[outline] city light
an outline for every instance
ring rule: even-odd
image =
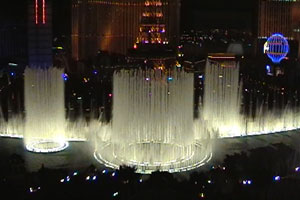
[[[43,4],[42,6],[43,12],[42,16],[43,14],[43,24],[46,24],[46,9],[45,0],[43,0],[42,4]]]
[[[113,197],[116,197],[119,193],[120,192],[115,192],[113,195]]]
[[[93,70],[93,74],[96,75],[98,74],[98,71],[97,70]]]
[[[8,63],[8,66],[17,67],[19,65],[16,63]]]
[[[36,26],[39,22],[37,21],[39,20],[38,17],[38,11],[39,9],[38,4],[38,0],[35,0],[35,22]]]
[[[64,73],[63,72],[62,77],[64,81],[68,81],[69,77],[68,74]]]
[[[168,77],[167,81],[168,80],[169,81],[173,81],[173,77]]]
[[[244,180],[242,181],[243,185],[251,185],[252,184],[252,180]]]

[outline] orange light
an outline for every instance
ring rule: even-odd
[[[35,24],[38,24],[38,0],[35,0]]]
[[[227,56],[221,57],[223,56],[208,56],[208,58],[215,59],[235,59],[235,57]]]
[[[46,24],[46,13],[45,0],[43,0],[43,24]]]

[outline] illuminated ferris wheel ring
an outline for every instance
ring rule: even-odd
[[[287,40],[283,35],[276,33],[269,37],[265,45],[265,52],[270,59],[271,59],[273,63],[280,63],[282,59],[284,59],[287,55],[289,51],[289,45]]]
[[[45,140],[37,140],[32,142],[31,142],[25,146],[26,149],[31,152],[38,153],[53,153],[62,151],[66,149],[69,145],[70,144],[66,141]]]

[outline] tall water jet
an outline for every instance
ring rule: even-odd
[[[68,142],[66,141],[65,130],[66,122],[65,118],[64,95],[64,82],[61,76],[64,72],[63,69],[53,68],[25,68],[25,79],[24,83],[25,89],[25,114],[26,112],[25,126],[24,141],[26,149],[30,151],[44,153],[61,151],[68,146]]]
[[[240,113],[240,109],[241,93],[239,89],[239,63],[234,60],[228,60],[227,56],[223,58],[215,56],[216,57],[211,56],[207,61],[205,71],[205,78],[204,99],[203,104],[204,104],[202,116],[206,123],[208,127],[212,132],[216,132],[220,137],[227,137],[240,136],[244,130],[242,129],[241,125],[243,117]]]
[[[159,70],[123,70],[115,72],[113,80],[113,113],[112,122],[108,125],[103,127],[96,139],[96,150],[95,155],[96,159],[110,167],[117,168],[121,165],[127,165],[136,167],[137,171],[141,173],[150,173],[157,170],[174,172],[175,171],[182,171],[197,167],[205,162],[209,157],[207,150],[209,143],[205,144],[200,144],[195,140],[193,112],[193,84],[194,78],[192,73],[187,73],[182,70],[171,70],[167,72]]]

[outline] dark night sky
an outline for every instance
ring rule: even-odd
[[[195,29],[206,28],[233,28],[246,30],[250,30],[253,28],[255,20],[256,0],[183,0],[182,3],[182,14],[181,12],[182,21],[181,25],[183,30]]]
[[[182,30],[206,28],[235,28],[245,30],[252,30],[255,14],[255,4],[256,0],[182,0],[181,24]],[[71,0],[52,0],[54,3],[54,22],[58,21],[61,23],[54,23],[54,32],[58,32],[60,34],[66,34],[70,29],[70,4]],[[2,23],[8,19],[18,22],[26,20],[26,0],[20,0],[16,1],[7,1],[1,3],[0,12],[0,23]]]

